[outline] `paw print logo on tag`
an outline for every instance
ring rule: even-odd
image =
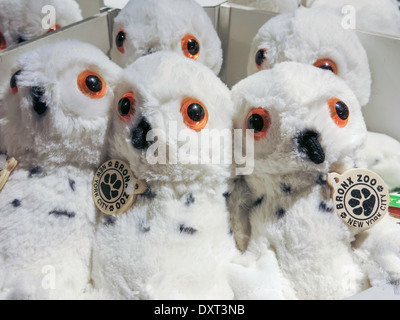
[[[122,189],[122,181],[123,181],[121,176],[118,180],[118,175],[115,173],[112,174],[108,173],[104,176],[104,179],[101,183],[101,189],[102,193],[107,200],[110,201],[119,197],[120,194]]]
[[[386,184],[380,176],[371,171],[363,169],[354,169],[346,172],[342,175],[335,173],[328,174],[328,181],[333,189],[333,202],[338,215],[349,227],[363,231],[372,227],[382,219],[388,210],[389,198],[389,193]]]
[[[126,212],[133,204],[137,195],[143,193],[147,188],[146,184],[136,179],[128,164],[119,160],[111,160],[104,163],[97,171],[93,180],[92,191],[94,201],[99,210],[108,215],[117,215]]]
[[[372,213],[374,211],[377,200],[376,196],[373,194],[371,192],[368,188],[364,188],[360,189],[352,190],[351,194],[352,198],[348,201],[349,206],[353,209],[353,213],[358,216],[360,216],[364,215],[365,217],[369,217]]]

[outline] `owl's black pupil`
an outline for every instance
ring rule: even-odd
[[[338,101],[335,106],[336,108],[336,112],[338,116],[341,120],[347,120],[349,117],[349,110],[346,104],[341,101]]]
[[[119,112],[121,116],[127,116],[129,114],[131,107],[131,103],[129,99],[128,98],[124,98],[120,100],[119,103],[118,108],[119,106]]]
[[[319,66],[318,67],[324,70],[328,70],[329,71],[334,72],[333,68],[327,63],[323,64]]]
[[[192,55],[197,55],[199,53],[200,47],[198,42],[194,39],[190,39],[188,42],[187,46],[188,52]]]
[[[261,66],[265,59],[265,51],[262,49],[260,49],[256,54],[256,58],[255,60],[257,65],[260,66]]]
[[[102,83],[102,82],[98,77],[94,75],[91,75],[86,78],[86,84],[89,90],[96,93],[101,91],[103,86]]]
[[[126,36],[125,32],[122,31],[118,33],[116,39],[116,43],[117,47],[122,47],[124,44],[126,37]]]
[[[187,110],[187,113],[190,119],[195,122],[198,122],[204,119],[205,115],[205,111],[203,107],[201,105],[194,103],[189,106]]]
[[[16,88],[17,86],[17,78],[16,80],[17,76],[21,73],[21,70],[17,71],[12,77],[10,83],[10,87],[12,88]]]
[[[248,129],[253,130],[254,130],[255,133],[258,133],[262,131],[264,127],[264,122],[263,117],[257,114],[253,114],[253,115],[249,117],[248,122]]]

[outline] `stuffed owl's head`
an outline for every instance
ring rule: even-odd
[[[78,21],[82,20],[81,10],[78,4],[75,0],[0,0],[0,50],[5,49],[13,45],[30,40],[36,37],[43,35],[52,30],[62,28]],[[50,26],[50,29],[43,28],[51,21],[47,16],[50,12],[46,6],[53,6],[56,20],[54,26]]]
[[[297,172],[313,172],[328,173],[333,167],[340,166],[340,161],[353,155],[366,138],[366,129],[359,102],[351,90],[342,80],[331,73],[309,65],[292,62],[286,62],[276,65],[273,69],[261,71],[239,82],[232,90],[232,98],[235,104],[234,129],[253,130],[252,135],[255,141],[255,172],[259,174],[263,172],[270,174],[287,174]]]
[[[214,176],[212,181],[216,183],[219,179],[227,177],[231,152],[232,103],[229,90],[211,70],[203,65],[172,52],[160,52],[139,59],[124,71],[123,82],[119,88],[114,107],[113,132],[110,140],[111,156],[129,162],[134,172],[139,179],[150,181],[179,182],[190,183],[196,181],[200,186],[203,182],[210,183],[210,176]]]
[[[115,64],[100,50],[92,45],[75,41],[63,41],[43,46],[20,57],[18,61],[18,69],[11,78],[9,90],[2,101],[6,115],[1,129],[3,134],[5,147],[9,154],[17,158],[25,156],[55,163],[67,163],[80,165],[91,164],[97,164],[103,147],[108,124],[109,112],[114,96],[114,91],[121,69]]]
[[[248,74],[252,74],[260,70],[269,69],[278,63],[285,61],[294,61],[316,66],[333,73],[344,80],[353,91],[363,107],[368,103],[371,92],[371,77],[367,55],[354,30],[344,29],[342,25],[343,16],[321,8],[300,8],[294,12],[283,14],[273,18],[260,28],[252,43],[248,65]]]
[[[124,68],[141,57],[159,51],[174,51],[188,58],[201,62],[218,74],[222,64],[222,53],[221,42],[211,21],[203,8],[193,0],[131,0],[119,14],[115,21],[113,32],[114,43],[111,53],[112,60]]]

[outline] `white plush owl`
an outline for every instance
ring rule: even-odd
[[[45,34],[50,31],[64,27],[76,22],[82,20],[81,10],[78,4],[75,0],[0,0],[0,51],[19,43],[30,40],[34,38]],[[49,26],[53,21],[48,14],[54,12],[55,24]]]
[[[271,69],[277,64],[287,61],[293,61],[315,66],[337,75],[345,81],[363,105],[369,101],[371,90],[371,75],[366,52],[354,31],[343,29],[340,18],[336,13],[320,8],[311,9],[302,7],[293,12],[281,14],[267,21],[259,30],[253,40],[251,45],[248,63],[248,74],[250,75],[265,69]],[[228,204],[233,226],[237,226],[241,229],[234,232],[238,247],[242,250],[246,249],[250,227],[247,218],[253,203],[258,200],[247,197],[243,197],[239,195],[249,193],[246,181],[239,177],[232,180],[230,184],[230,192],[237,195],[230,198]],[[348,156],[348,160],[344,163],[347,169],[354,166],[354,160]]]
[[[327,181],[327,174],[336,170],[348,156],[352,156],[364,143],[367,133],[359,102],[351,90],[341,79],[326,71],[304,64],[285,62],[276,65],[273,69],[259,72],[238,83],[231,91],[235,105],[234,129],[251,130],[255,143],[255,173],[242,177],[248,186],[254,200],[248,216],[251,229],[248,252],[258,251],[259,242],[266,238],[276,254],[282,274],[289,283],[287,290],[300,299],[345,299],[369,287],[369,283],[381,284],[389,280],[398,281],[400,266],[398,245],[400,234],[399,225],[384,222],[371,229],[372,237],[369,232],[359,234],[345,225],[336,213],[331,197],[332,193]],[[369,240],[361,244],[362,249],[353,247],[353,241],[365,237]],[[375,267],[364,267],[368,263]]]
[[[104,217],[103,222],[98,228],[93,256],[93,281],[96,288],[111,292],[118,299],[166,299],[170,300],[215,299],[231,299],[235,296],[229,284],[228,263],[236,253],[233,237],[230,231],[225,199],[229,174],[231,147],[231,119],[233,111],[229,91],[211,70],[200,64],[172,52],[160,52],[139,59],[124,71],[123,81],[114,107],[113,126],[110,141],[110,158],[126,161],[137,178],[147,183],[147,189],[126,213]],[[105,180],[118,198],[118,189],[122,186],[110,177]]]
[[[195,0],[130,0],[115,19],[113,30],[113,47],[111,51],[112,60],[116,62],[122,67],[126,67],[140,57],[159,51],[175,51],[188,58],[198,61],[213,70],[215,74],[219,74],[222,63],[222,53],[221,42],[211,21],[203,8]]]
[[[293,11],[297,9],[301,4],[301,0],[233,0],[229,1],[236,4],[243,5],[255,8],[272,12],[280,13]]]
[[[350,25],[353,24],[356,29],[400,37],[400,14],[398,0],[341,0],[337,1],[323,0],[306,0],[305,5],[309,7],[321,7],[333,10],[339,14],[341,14],[346,23]]]
[[[3,101],[6,109],[5,122],[1,129],[8,155],[13,157],[19,162],[0,194],[0,215],[3,222],[0,227],[0,297],[4,299],[82,299],[89,288],[92,244],[96,219],[96,214],[91,185],[94,173],[104,156],[110,109],[114,96],[114,91],[121,69],[100,50],[92,45],[75,41],[64,41],[40,47],[20,57],[18,63],[20,69],[13,78],[7,95]]]

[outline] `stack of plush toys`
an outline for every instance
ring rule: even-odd
[[[367,55],[354,31],[341,28],[341,16],[329,8],[315,8],[320,1],[312,1],[313,8],[299,7],[300,1],[252,1],[283,13],[269,20],[258,32],[249,51],[248,77],[229,89],[218,77],[222,63],[221,41],[203,8],[193,0],[131,0],[115,19],[111,60],[100,50],[88,44],[71,40],[46,45],[20,56],[6,86],[0,89],[0,280],[0,299],[134,299],[141,300],[346,299],[373,286],[392,285],[395,291],[400,285],[400,225],[387,214],[369,230],[351,228],[336,214],[330,178],[332,173],[342,174],[352,168],[368,168],[380,174],[389,187],[400,186],[400,180],[389,173],[388,167],[399,165],[400,151],[384,147],[384,138],[396,145],[400,143],[389,137],[368,132],[362,114],[362,107],[368,103],[371,92],[371,78]],[[11,26],[1,11],[1,39],[9,43],[28,38],[23,26]],[[355,212],[367,213],[373,196],[366,187],[349,202]],[[227,161],[244,152],[255,161],[253,171],[239,175],[241,165]],[[8,1],[0,0],[0,8],[10,8]],[[20,0],[21,9],[32,10]],[[67,16],[76,8],[71,2]],[[100,203],[94,199],[101,193],[103,197]],[[221,133],[221,140],[213,141]]]

